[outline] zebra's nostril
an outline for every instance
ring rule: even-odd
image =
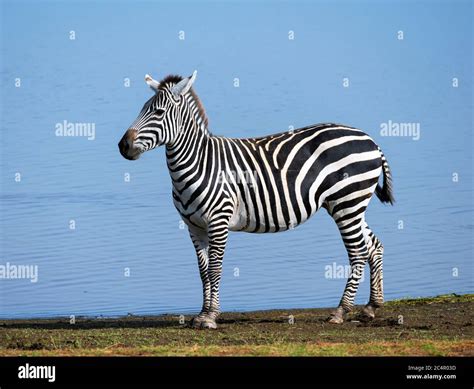
[[[129,149],[129,144],[127,140],[128,139],[122,138],[118,145],[119,147],[120,152],[123,154],[127,153],[127,152]]]
[[[134,145],[134,142],[136,138],[137,132],[135,129],[128,129],[118,144],[119,150],[123,157],[127,159],[133,160],[137,159],[139,154]]]

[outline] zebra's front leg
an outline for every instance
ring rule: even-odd
[[[209,248],[208,253],[209,257],[208,274],[210,285],[210,300],[209,309],[205,317],[200,326],[200,328],[205,328],[216,329],[217,327],[216,320],[220,313],[219,291],[222,269],[222,263],[226,244],[228,236],[228,229],[229,217],[221,217],[211,221],[208,227]]]
[[[208,266],[209,262],[208,251],[208,243],[207,234],[205,231],[197,230],[190,228],[189,230],[192,241],[195,248],[197,257],[200,276],[202,282],[203,294],[203,304],[200,313],[192,319],[191,326],[198,328],[205,326],[210,307],[211,289],[211,285],[208,274]]]

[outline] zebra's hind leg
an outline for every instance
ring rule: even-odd
[[[349,213],[350,218],[344,215],[338,218],[337,214],[332,216],[336,221],[347,251],[348,253],[351,270],[344,292],[338,307],[331,315],[329,322],[335,324],[339,324],[343,323],[346,314],[352,310],[356,293],[363,274],[364,268],[368,260],[368,251],[363,231],[364,221],[363,214],[355,217]]]
[[[374,318],[376,309],[383,305],[384,298],[383,291],[383,253],[384,249],[382,244],[372,231],[366,225],[364,230],[369,251],[369,259],[368,259],[370,270],[370,298],[368,303],[362,311],[365,316],[369,318]]]
[[[208,251],[208,241],[206,232],[195,229],[189,228],[190,236],[196,251],[200,276],[201,277],[203,292],[203,305],[200,313],[191,320],[191,327],[200,328],[205,325],[210,307],[211,285],[208,274],[208,266],[209,262]]]

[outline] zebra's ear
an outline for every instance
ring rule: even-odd
[[[153,79],[150,75],[146,74],[145,76],[145,80],[147,84],[150,88],[156,92],[157,92],[159,86],[159,82]]]
[[[197,70],[195,70],[192,75],[191,77],[186,78],[182,80],[178,83],[172,88],[172,92],[177,98],[178,96],[183,95],[189,91],[193,84],[196,78],[197,74]]]

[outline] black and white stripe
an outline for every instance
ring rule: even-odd
[[[189,78],[169,76],[159,83],[150,78],[147,82],[156,93],[145,105],[139,116],[126,133],[119,144],[122,155],[129,159],[137,159],[143,152],[165,144],[168,167],[172,182],[174,204],[187,225],[197,254],[199,269],[203,285],[203,306],[201,312],[193,321],[194,327],[215,328],[219,309],[219,287],[224,253],[229,230],[259,233],[286,231],[303,223],[321,208],[325,208],[337,225],[347,250],[352,271],[338,307],[329,321],[341,324],[345,313],[351,310],[364,266],[369,262],[371,278],[370,300],[363,312],[373,317],[375,309],[383,303],[383,285],[382,268],[383,246],[365,221],[365,211],[374,192],[382,202],[393,203],[391,176],[388,164],[381,150],[367,134],[355,128],[331,123],[320,124],[264,137],[241,139],[215,136],[208,132],[206,115],[198,98],[191,88],[196,74]],[[382,173],[384,185],[378,186],[378,180]]]

